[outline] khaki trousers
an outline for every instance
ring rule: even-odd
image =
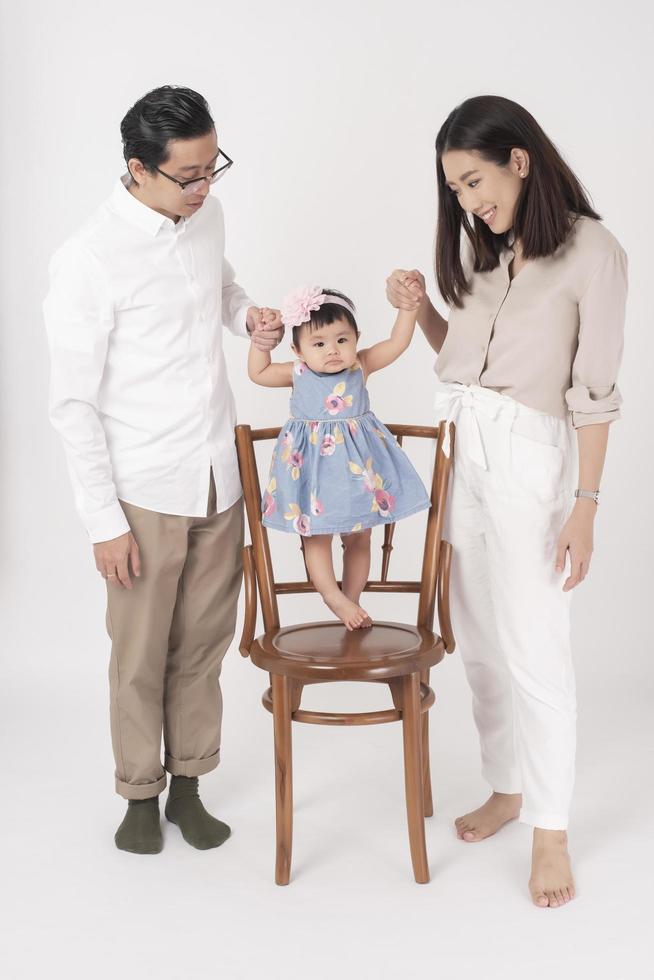
[[[107,630],[113,642],[109,669],[111,734],[116,768],[116,791],[126,799],[145,799],[159,794],[166,786],[165,770],[174,775],[198,776],[213,770],[219,763],[222,699],[219,679],[223,658],[233,638],[242,573],[243,519],[242,499],[224,512],[216,515],[215,485],[212,478],[206,518],[165,515],[120,501],[140,550],[142,570],[131,591],[108,582]],[[163,767],[161,760],[162,732],[165,752]]]

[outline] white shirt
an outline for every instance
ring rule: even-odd
[[[88,223],[56,252],[50,264],[50,290],[43,306],[52,360],[50,418],[63,440],[77,507],[92,543],[116,538],[130,529],[118,499],[149,510],[184,516],[206,516],[211,466],[215,476],[218,511],[224,511],[240,498],[241,490],[234,439],[235,409],[222,347],[222,326],[245,338],[247,309],[254,304],[234,279],[234,271],[224,256],[224,217],[219,201],[209,195],[194,216],[174,222],[138,201],[126,188],[123,179]]]

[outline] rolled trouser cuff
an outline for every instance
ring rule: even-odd
[[[206,758],[194,760],[179,760],[167,755],[165,757],[165,769],[172,775],[190,777],[194,777],[203,775],[213,770],[218,766],[220,759],[220,749],[213,755]]]
[[[165,773],[160,779],[154,782],[138,784],[131,784],[121,780],[116,775],[115,784],[116,791],[119,795],[128,800],[142,800],[157,796],[166,788],[167,782],[167,778]]]
[[[519,821],[530,825],[539,829],[564,831],[568,829],[568,814],[544,813],[532,811],[522,808],[519,815]]]

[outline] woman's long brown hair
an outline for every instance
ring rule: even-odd
[[[472,243],[475,257],[474,271],[488,271],[498,266],[500,254],[507,242],[506,236],[496,235],[476,215],[470,220],[447,185],[442,163],[442,155],[449,150],[475,151],[485,159],[503,167],[509,163],[512,149],[521,148],[529,154],[529,177],[523,182],[514,217],[513,233],[521,242],[523,255],[526,259],[551,255],[565,240],[577,215],[583,215],[596,219],[601,218],[593,209],[583,186],[531,114],[516,102],[497,96],[480,96],[467,100],[453,110],[440,129],[436,141],[436,157],[438,196],[438,217],[435,256],[435,274],[440,291],[445,301],[460,308],[469,289],[461,260],[461,228]]]

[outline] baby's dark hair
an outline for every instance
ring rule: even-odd
[[[355,317],[351,311],[340,304],[326,302],[317,311],[312,311],[310,321],[292,328],[292,340],[295,348],[299,349],[299,343],[302,330],[314,331],[323,326],[329,325],[340,319],[346,321],[354,330],[358,339],[360,334]],[[355,310],[354,303],[344,294],[332,289],[322,288],[323,295],[334,296],[345,301]]]

